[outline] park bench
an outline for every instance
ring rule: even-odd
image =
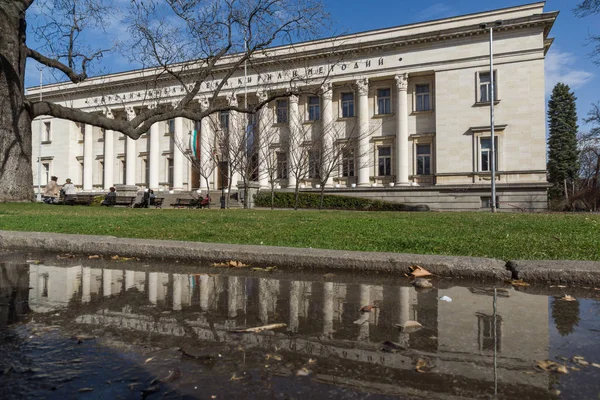
[[[64,204],[67,205],[87,205],[89,206],[93,201],[96,196],[95,195],[81,194],[74,194],[76,195],[70,194],[72,195],[65,195],[64,200]]]
[[[118,195],[114,197],[111,197],[105,200],[105,205],[110,206],[119,206],[132,207],[134,203],[136,197],[134,196],[120,196]]]
[[[199,202],[198,199],[190,198],[177,198],[175,202],[176,203],[169,204],[173,207],[178,208],[193,208],[197,207]]]
[[[158,197],[151,199],[150,205],[154,205],[156,209],[157,208],[162,208],[163,202],[164,202],[164,198]]]

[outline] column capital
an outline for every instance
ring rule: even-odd
[[[360,95],[367,95],[368,93],[368,78],[359,78],[361,79],[357,79],[356,83],[357,93]]]
[[[200,105],[201,111],[206,111],[209,107],[210,104],[208,98],[204,96],[201,96],[198,100],[198,101]]]
[[[395,76],[396,84],[398,92],[399,91],[407,91],[408,87],[408,74],[406,73],[402,73],[404,74],[399,74]]]
[[[322,85],[321,90],[322,97],[326,100],[332,100],[333,92],[333,87],[331,83],[332,82],[326,82]]]
[[[289,102],[291,103],[295,103],[297,104],[299,100],[299,97],[298,96],[293,94],[289,96]]]
[[[263,90],[259,90],[256,94],[259,102],[261,102],[261,103],[267,100],[268,96],[268,92]]]
[[[133,107],[130,106],[125,108],[125,111],[127,115],[127,119],[130,120],[134,119],[136,117],[136,113]]]
[[[236,107],[238,106],[238,102],[237,97],[234,92],[231,95],[227,96],[227,100],[230,107]]]

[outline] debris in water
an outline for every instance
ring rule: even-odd
[[[428,280],[424,278],[416,278],[412,283],[415,287],[420,289],[431,288],[433,287],[433,284]]]
[[[415,332],[419,330],[423,327],[423,325],[416,321],[408,320],[410,321],[407,321],[403,324],[395,324],[396,327],[402,330],[402,332],[407,333],[411,333]]]
[[[557,372],[563,374],[567,374],[568,370],[566,366],[553,361],[547,360],[543,360],[545,361],[538,361],[537,363],[537,367],[543,370],[550,372]]]
[[[580,365],[584,366],[588,366],[590,363],[583,358],[585,357],[579,356],[575,356],[572,358],[573,362],[574,362]]]
[[[439,300],[448,302],[452,302],[452,298],[449,297],[444,295],[445,296],[440,297]]]
[[[151,357],[147,359],[146,358],[145,363],[147,363],[153,360],[154,358],[155,357]]]
[[[526,287],[530,286],[530,284],[524,281],[519,279],[520,280],[508,280],[507,283],[509,283],[513,286],[518,287]]]
[[[312,372],[312,371],[304,367],[303,367],[296,372],[296,376],[309,376]]]
[[[285,327],[288,326],[284,323],[274,323],[276,324],[272,324],[256,327],[248,328],[244,329],[230,330],[230,332],[235,333],[256,333],[261,332],[267,330],[271,330]]]
[[[566,294],[565,293],[564,297],[560,298],[560,300],[572,302],[572,301],[576,301],[576,298],[570,295]]]
[[[418,266],[411,266],[409,267],[411,271],[407,276],[411,276],[415,278],[419,277],[423,277],[432,275],[430,272],[423,268],[417,265]]]
[[[359,311],[364,313],[368,312],[371,312],[373,310],[379,308],[375,305],[364,305],[366,306],[362,306]]]
[[[95,390],[91,387],[85,387],[87,388],[82,388],[78,390],[78,392],[82,393],[94,391],[92,390]]]
[[[427,367],[428,369],[428,365],[426,360],[419,358],[416,364],[415,369],[417,372],[424,373],[428,372]]]
[[[99,259],[102,257],[99,255],[92,255],[88,256],[88,259]]]

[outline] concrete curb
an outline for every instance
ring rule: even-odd
[[[600,262],[586,261],[560,260],[511,260],[506,265],[508,269],[512,272],[513,279],[521,279],[528,282],[546,282],[576,284],[600,284]]]
[[[17,249],[82,254],[117,255],[129,257],[152,258],[164,260],[178,260],[192,262],[214,262],[234,260],[257,266],[272,265],[289,268],[343,270],[403,274],[409,270],[409,266],[419,265],[438,276],[471,279],[491,279],[502,280],[511,278],[511,272],[506,269],[506,263],[501,260],[485,258],[410,254],[366,252],[244,245],[119,238],[108,236],[94,236],[51,233],[0,231],[0,247],[8,249]]]

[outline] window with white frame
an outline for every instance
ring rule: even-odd
[[[491,154],[492,150],[491,145],[491,137],[480,137],[479,140],[480,151],[479,164],[479,170],[483,172],[487,172],[491,171]],[[496,136],[494,139],[495,155],[494,159],[496,168],[498,171],[498,139]]]
[[[491,96],[491,76],[489,72],[479,72],[478,75],[478,101],[483,103],[490,102]],[[497,75],[496,71],[494,71],[494,100],[498,100],[498,94]]]
[[[378,149],[378,176],[390,176],[391,174],[392,163],[391,162],[391,146],[379,146]]]
[[[341,99],[342,117],[345,118],[351,118],[355,116],[354,105],[354,93],[350,92],[346,93],[342,93],[341,95]]]
[[[286,99],[281,99],[276,101],[276,123],[279,124],[283,124],[288,123],[288,100]]]
[[[416,99],[415,111],[428,111],[431,109],[430,104],[430,84],[419,84],[415,86],[415,101]]]
[[[355,162],[354,149],[349,148],[342,151],[342,177],[355,177]]]
[[[320,98],[317,96],[309,96],[308,99],[308,120],[311,121],[316,121],[320,120]]]
[[[320,155],[321,155],[319,150],[311,150],[308,152],[309,160],[309,166],[308,177],[313,179],[320,178],[320,170],[321,164],[320,166],[321,160]]]
[[[50,178],[50,163],[42,163],[42,167],[41,184],[45,185],[49,182]]]
[[[220,112],[219,115],[220,128],[223,130],[228,130],[229,128],[229,112],[225,111],[224,112]]]
[[[416,144],[416,156],[417,168],[416,175],[431,175],[431,144]]]
[[[277,172],[277,179],[287,179],[288,175],[287,164],[287,153],[285,152],[276,152]]]
[[[173,158],[168,158],[166,159],[167,169],[167,181],[171,186],[173,183]]]
[[[175,132],[175,120],[173,119],[171,119],[167,121],[167,134],[174,134]]]
[[[46,142],[46,143],[51,141],[51,122],[47,121],[49,122],[43,122],[42,131],[42,143]]]
[[[391,89],[388,88],[384,89],[377,89],[377,114],[382,115],[391,114]]]
[[[84,170],[84,165],[83,161],[79,161],[79,181],[82,182],[83,182]]]
[[[498,315],[497,316],[480,313],[476,313],[478,321],[478,345],[480,351],[495,351],[502,352],[502,317]]]

